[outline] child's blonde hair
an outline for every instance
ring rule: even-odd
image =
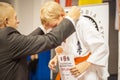
[[[0,27],[5,27],[6,22],[5,24],[6,19],[8,19],[12,16],[10,15],[13,15],[14,11],[15,12],[13,7],[9,4],[4,2],[0,2]]]
[[[54,20],[59,18],[61,14],[61,13],[65,13],[63,8],[61,7],[62,6],[57,3],[53,1],[48,1],[50,2],[45,3],[42,7],[40,11],[40,16],[41,22],[43,25],[48,24],[54,21]]]

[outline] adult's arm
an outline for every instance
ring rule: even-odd
[[[32,36],[39,35],[43,35],[44,33],[42,29],[38,27],[39,28],[37,28],[32,32],[28,35],[30,36],[31,34]]]
[[[71,21],[65,18],[59,25],[50,32],[44,35],[30,36],[26,36],[14,33],[13,32],[10,36],[9,34],[9,39],[8,39],[10,43],[10,50],[12,54],[10,55],[14,58],[18,58],[26,56],[34,53],[38,53],[42,51],[48,50],[52,48],[54,48],[61,44],[62,40],[63,41],[70,35],[75,31],[74,26]]]
[[[47,33],[47,32],[43,25],[40,25],[40,26],[29,34],[30,35],[34,35],[32,36],[37,35],[42,35]],[[74,24],[73,20],[70,18],[71,19],[67,18]]]

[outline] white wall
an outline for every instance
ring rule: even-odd
[[[41,5],[42,5],[46,2],[51,0],[16,0],[15,3],[15,8],[17,12],[19,21],[20,21],[20,23],[18,27],[18,29],[21,33],[26,35],[33,31],[33,30],[39,26],[40,26],[41,22],[40,24],[40,16],[39,18],[40,13],[40,9]]]
[[[34,10],[33,4],[33,0],[23,0],[25,1],[21,0],[16,0],[15,4],[15,8],[17,12],[18,18],[20,22],[19,27],[18,25],[18,30],[23,34],[28,34],[32,31],[33,27],[33,16],[34,18],[33,13],[33,8]]]

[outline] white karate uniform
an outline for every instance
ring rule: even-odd
[[[78,79],[81,80],[107,80],[108,76],[109,76],[108,69],[108,60],[109,52],[108,47],[105,42],[105,41],[101,35],[94,26],[94,25],[88,18],[81,16],[78,22],[77,23],[75,29],[76,27],[76,32],[74,32],[71,36],[67,38],[65,42],[62,43],[62,46],[66,54],[73,54],[75,58],[76,57],[80,57],[80,56],[82,57],[88,55],[89,52],[91,52],[91,54],[87,60],[89,62],[93,64],[83,73],[83,75]],[[79,44],[78,45],[78,40],[81,43]]]

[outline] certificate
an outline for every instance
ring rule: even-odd
[[[59,68],[61,79],[62,80],[79,80],[76,78],[72,75],[71,76],[70,68],[74,66],[75,64],[74,60],[74,56],[72,55],[67,55],[59,54],[58,57]]]

